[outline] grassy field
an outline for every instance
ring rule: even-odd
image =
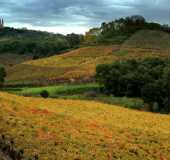
[[[41,87],[35,87],[15,88],[8,88],[4,89],[4,91],[15,94],[28,97],[41,97],[40,94],[43,90],[48,91],[50,99],[51,98],[63,99],[82,100],[87,100],[96,101],[108,104],[111,104],[120,105],[124,107],[135,109],[142,109],[144,105],[144,101],[138,98],[118,97],[111,96],[100,93],[100,87],[98,84],[94,83],[89,83],[91,84],[75,84],[73,85],[69,84],[65,84],[53,86]]]
[[[8,92],[14,93],[19,95],[30,96],[40,96],[41,91],[45,90],[48,91],[49,95],[49,97],[54,98],[55,96],[70,95],[77,94],[81,94],[90,91],[98,91],[99,89],[99,85],[95,83],[90,83],[88,84],[64,84],[52,86],[40,87],[32,87],[10,88],[6,88],[5,91],[10,91]]]
[[[36,155],[40,160],[89,160],[119,160],[117,159],[126,160],[170,160],[170,118],[168,115],[164,115],[141,112],[127,109],[117,106],[88,101],[72,100],[60,100],[36,98],[24,98],[26,97],[12,95],[0,92],[0,134],[5,136],[7,141],[13,139],[14,145],[15,148],[24,150],[24,160],[32,158]]]

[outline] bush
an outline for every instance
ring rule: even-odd
[[[46,98],[50,97],[49,96],[49,95],[48,91],[44,90],[40,92],[41,97]]]
[[[4,67],[0,65],[0,86],[2,86],[4,82],[6,75],[5,68]]]
[[[106,93],[112,94],[116,96],[142,97],[146,103],[150,103],[153,107],[153,111],[167,112],[170,111],[170,60],[163,60],[155,58],[156,59],[134,60],[121,61],[111,64],[106,64],[97,66],[96,71],[96,79],[99,83],[103,85]]]

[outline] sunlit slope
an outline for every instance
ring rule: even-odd
[[[4,135],[9,139],[14,139],[14,147],[20,149],[24,149],[24,154],[25,160],[37,154],[40,160],[93,160],[91,159],[100,160],[148,160],[170,160],[170,116],[142,112],[125,109],[117,106],[108,105],[100,103],[85,101],[61,100],[27,98],[1,93],[0,94],[0,134]]]
[[[170,57],[170,52],[153,50],[147,49],[120,49],[120,46],[106,46],[100,46],[86,47],[75,50],[58,56],[54,56],[47,58],[37,60],[33,61],[28,61],[10,68],[7,72],[7,76],[6,83],[9,84],[24,84],[35,83],[39,84],[44,83],[54,83],[59,81],[63,81],[82,80],[87,80],[95,75],[96,64],[109,63],[118,60],[138,58],[155,57],[160,57],[164,58]]]
[[[11,68],[8,72],[7,82],[8,81],[13,82],[17,81],[22,82],[28,82],[50,80],[59,80],[75,78],[75,79],[80,78],[88,78],[94,75],[95,69],[96,64],[110,61],[112,56],[113,51],[118,49],[118,47],[116,46],[102,46],[98,47],[87,47],[78,49],[62,55],[58,56],[54,56],[34,61],[29,61],[15,66]]]
[[[129,38],[123,45],[123,47],[137,48],[154,49],[166,51],[166,50],[170,51],[170,34],[167,33],[162,31],[143,30],[139,31]]]

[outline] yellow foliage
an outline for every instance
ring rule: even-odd
[[[9,139],[13,138],[16,146],[14,147],[24,149],[26,157],[30,157],[36,154],[39,155],[39,160],[117,160],[119,159],[124,160],[170,160],[170,115],[165,115],[155,114],[131,110],[112,105],[86,101],[66,100],[45,99],[39,98],[26,98],[4,93],[0,93],[0,134],[5,134]]]

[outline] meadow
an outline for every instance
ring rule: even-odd
[[[142,99],[138,98],[118,97],[116,97],[112,95],[103,94],[100,90],[101,90],[101,86],[99,84],[95,83],[88,83],[86,84],[62,84],[53,86],[39,87],[25,87],[9,88],[5,88],[4,91],[7,92],[27,97],[41,97],[41,92],[46,91],[47,91],[49,95],[48,96],[49,98],[62,99],[80,100],[84,100],[95,101],[108,104],[112,104],[119,105],[123,107],[127,107],[128,108],[141,110],[144,106],[144,103]]]
[[[9,143],[12,138],[13,142],[13,147],[24,152],[23,159],[35,159],[35,157],[42,160],[55,160],[53,159],[62,160],[90,160],[94,159],[99,160],[115,160],[119,159],[124,160],[137,160],[141,159],[156,160],[168,160],[170,157],[170,136],[169,132],[170,128],[170,117],[167,115],[163,115],[136,111],[127,109],[114,105],[109,105],[97,102],[74,100],[63,100],[35,98],[28,98],[0,92],[0,106],[1,110],[0,115],[0,134],[5,136],[5,141]]]

